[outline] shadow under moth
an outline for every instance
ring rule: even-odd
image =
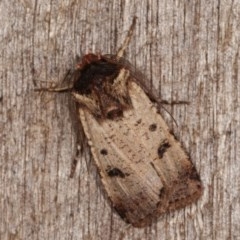
[[[146,81],[123,56],[131,38],[136,20],[135,17],[126,38],[116,55],[86,54],[78,64],[72,76],[72,87],[67,89],[44,89],[50,91],[61,91],[67,90],[71,92],[77,105],[77,113],[89,145],[94,160],[100,174],[102,183],[113,206],[123,219],[135,227],[143,227],[152,223],[163,213],[183,207],[195,201],[201,196],[203,188],[198,173],[183,148],[170,132],[166,124],[159,113],[160,100],[146,87]]]

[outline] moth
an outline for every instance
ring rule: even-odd
[[[124,42],[115,55],[87,54],[79,61],[72,77],[73,83],[70,89],[77,106],[77,114],[86,136],[91,153],[100,175],[102,183],[113,206],[123,219],[135,227],[143,227],[149,225],[162,214],[171,210],[182,208],[194,202],[201,196],[203,188],[199,175],[183,148],[173,135],[159,113],[160,101],[146,86],[146,81],[123,56],[131,38],[136,21],[135,17]],[[61,91],[66,89],[51,89],[55,91]]]

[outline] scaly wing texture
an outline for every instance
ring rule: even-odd
[[[132,108],[125,111],[123,118],[116,120],[111,120],[105,119],[101,121],[97,121],[91,113],[83,108],[79,108],[80,119],[90,146],[93,157],[100,172],[101,178],[110,200],[114,203],[114,207],[123,218],[134,226],[141,227],[149,224],[162,213],[172,209],[183,207],[199,198],[202,192],[202,186],[198,175],[194,167],[180,144],[170,133],[166,124],[158,113],[156,108],[141,88],[134,81],[129,81],[129,93],[132,103]]]

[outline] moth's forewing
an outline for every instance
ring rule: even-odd
[[[154,103],[150,100],[142,86],[143,79],[139,79],[132,67],[122,59],[112,56],[99,56],[91,54],[85,56],[81,65],[79,77],[75,80],[74,87],[72,92],[79,107],[79,117],[90,146],[93,158],[99,170],[104,187],[114,207],[123,219],[137,227],[142,227],[148,225],[164,212],[186,206],[199,198],[202,192],[202,186],[199,176],[189,158],[179,143],[169,131],[168,127],[159,114]]]

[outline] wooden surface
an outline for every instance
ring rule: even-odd
[[[159,1],[141,0],[129,1],[69,0],[61,1],[1,0],[0,5],[0,58],[0,70],[1,74],[0,89],[0,139],[1,143],[0,160],[0,239],[81,239],[85,240],[112,239],[221,239],[240,239],[240,82],[240,63],[239,54],[240,32],[240,0],[225,1],[217,0],[207,1],[167,0]],[[69,178],[71,163],[76,153],[77,130],[71,112],[71,99],[67,94],[35,93],[34,86],[47,87],[61,82],[67,70],[73,66],[75,57],[89,52],[114,53],[122,42],[134,15],[138,17],[134,37],[128,49],[126,57],[146,75],[150,85],[158,90],[161,98],[169,101],[188,100],[191,105],[181,105],[165,106],[178,123],[178,128],[166,112],[162,110],[163,116],[187,149],[202,178],[204,188],[204,195],[198,202],[182,210],[163,215],[155,225],[142,229],[137,229],[126,225],[112,209],[101,186],[96,170],[89,157],[88,150],[78,157],[77,167],[73,178]]]

